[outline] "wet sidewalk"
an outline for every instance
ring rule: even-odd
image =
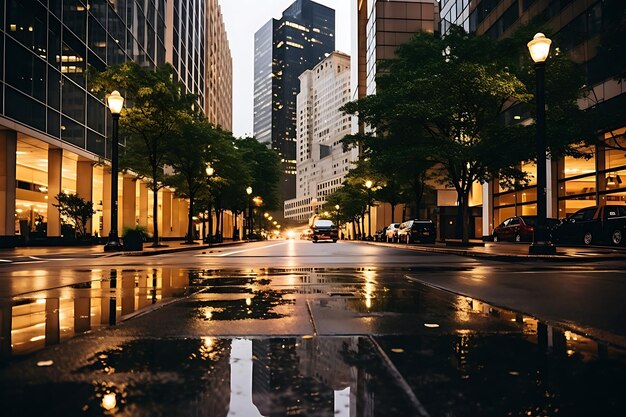
[[[626,261],[626,247],[580,246],[557,246],[557,253],[553,255],[529,255],[529,243],[484,242],[473,239],[468,246],[461,246],[460,241],[437,242],[436,244],[410,244],[375,242],[365,242],[353,241],[357,243],[386,246],[418,251],[470,257],[507,262],[532,261],[569,262]]]
[[[181,240],[175,240],[173,241],[166,241],[157,247],[153,247],[151,242],[145,243],[142,251],[104,252],[104,245],[78,246],[20,247],[0,250],[0,264],[13,259],[24,258],[48,258],[52,256],[93,257],[139,256],[147,256],[178,252],[196,250],[201,250],[243,244],[249,242],[244,240],[238,241],[229,241],[218,243],[206,244],[196,240],[193,245]]]

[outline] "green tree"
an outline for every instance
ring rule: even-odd
[[[176,75],[171,65],[166,64],[153,69],[145,68],[132,61],[124,64],[110,67],[105,71],[94,76],[91,82],[92,91],[103,96],[114,90],[120,90],[125,97],[127,104],[120,117],[120,130],[126,142],[124,150],[120,153],[121,165],[146,179],[153,194],[153,246],[159,246],[158,215],[158,191],[165,185],[166,174],[164,168],[168,151],[179,146],[181,121],[191,112],[196,99],[193,95],[184,93],[185,87],[176,80]]]
[[[217,156],[213,154],[214,146],[221,137],[221,132],[210,124],[203,115],[188,115],[180,120],[180,129],[176,131],[179,136],[176,141],[178,145],[167,153],[165,160],[173,169],[173,174],[166,178],[166,183],[175,187],[177,195],[189,199],[188,224],[186,243],[194,243],[194,227],[193,217],[195,213],[195,203],[199,193],[207,186],[206,169]]]
[[[82,238],[87,237],[87,231],[86,229],[87,223],[95,213],[93,207],[93,203],[82,198],[77,194],[58,193],[55,198],[59,204],[53,204],[54,207],[58,208],[59,212],[63,218],[67,219],[70,223],[74,225],[77,237]]]
[[[527,174],[519,170],[519,162],[534,159],[534,127],[503,123],[503,112],[515,105],[532,105],[534,86],[529,65],[519,66],[520,54],[526,57],[528,52],[520,47],[511,51],[511,42],[497,42],[485,36],[468,35],[458,28],[454,28],[445,38],[421,33],[397,49],[397,59],[381,63],[381,74],[377,79],[377,94],[347,105],[344,109],[350,114],[357,114],[361,120],[374,129],[380,142],[395,141],[390,161],[399,160],[398,166],[419,165],[413,172],[415,190],[424,184],[426,168],[435,174],[438,181],[455,189],[463,228],[461,236],[464,242],[469,241],[469,194],[473,184],[496,179],[508,184],[528,181]],[[580,140],[580,135],[566,125],[577,113],[572,107],[578,96],[568,87],[576,81],[569,82],[566,91],[556,91],[556,81],[564,72],[548,77],[548,107],[549,145],[555,154],[569,150],[568,145]],[[400,150],[417,160],[402,162]],[[556,67],[566,61],[561,57],[548,65]],[[372,149],[386,154],[385,147],[372,145]],[[521,62],[528,64],[526,58],[521,58]]]
[[[235,146],[241,154],[241,157],[251,177],[252,183],[248,185],[252,187],[254,196],[260,196],[263,200],[263,207],[268,210],[272,210],[279,209],[279,197],[278,188],[281,176],[280,162],[280,158],[276,152],[254,138],[248,137],[235,140]]]

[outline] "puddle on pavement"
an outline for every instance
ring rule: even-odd
[[[235,416],[419,416],[423,407],[431,417],[518,416],[569,416],[622,415],[626,404],[626,351],[544,323],[532,317],[407,281],[401,274],[389,275],[366,269],[327,272],[321,269],[284,271],[275,276],[268,270],[228,272],[156,269],[141,271],[118,271],[99,280],[11,300],[12,326],[1,330],[3,352],[12,354],[5,341],[11,339],[14,356],[26,353],[98,327],[106,327],[128,314],[167,299],[195,294],[161,311],[171,315],[174,309],[186,308],[197,322],[232,321],[281,319],[297,295],[309,299],[313,317],[320,311],[339,310],[365,318],[389,317],[389,331],[372,336],[326,336],[238,338],[218,337],[123,338],[101,348],[95,334],[92,343],[98,343],[84,358],[69,367],[59,363],[68,354],[61,348],[44,352],[51,366],[38,369],[36,357],[15,361],[0,369],[0,400],[9,415],[130,415],[134,416],[187,415]],[[393,334],[394,326],[408,321],[412,327],[409,334]],[[20,365],[38,377],[16,378]],[[3,304],[0,325],[7,322],[7,303]]]

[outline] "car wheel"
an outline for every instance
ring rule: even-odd
[[[611,234],[611,240],[612,244],[617,246],[623,243],[623,235],[622,230],[618,229],[615,229]]]
[[[522,238],[521,240],[521,236],[520,234],[516,234],[515,237],[515,242],[521,242]]]
[[[494,234],[493,237],[493,242],[497,242],[495,243],[499,242],[499,238],[498,235]]]
[[[337,239],[333,239],[332,242],[335,243],[337,242]]]
[[[589,245],[591,244],[593,240],[593,236],[591,232],[590,231],[586,231],[583,237],[583,242],[585,245]]]

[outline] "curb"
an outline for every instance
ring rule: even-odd
[[[421,252],[453,255],[497,261],[506,262],[524,261],[531,262],[543,261],[558,262],[592,262],[612,260],[613,261],[626,260],[626,254],[622,255],[610,255],[594,254],[587,257],[575,257],[567,255],[540,255],[506,254],[501,254],[483,253],[469,250],[459,249],[454,249],[420,246],[412,246],[384,243],[386,242],[350,241],[351,242],[369,244],[379,246],[390,247]]]
[[[207,244],[194,245],[192,244],[184,246],[170,248],[166,248],[162,250],[146,251],[119,252],[119,253],[112,256],[153,256],[163,254],[167,254],[171,253],[197,250],[212,249],[233,246],[248,243],[248,241],[238,241],[236,242],[231,242],[211,245]]]

